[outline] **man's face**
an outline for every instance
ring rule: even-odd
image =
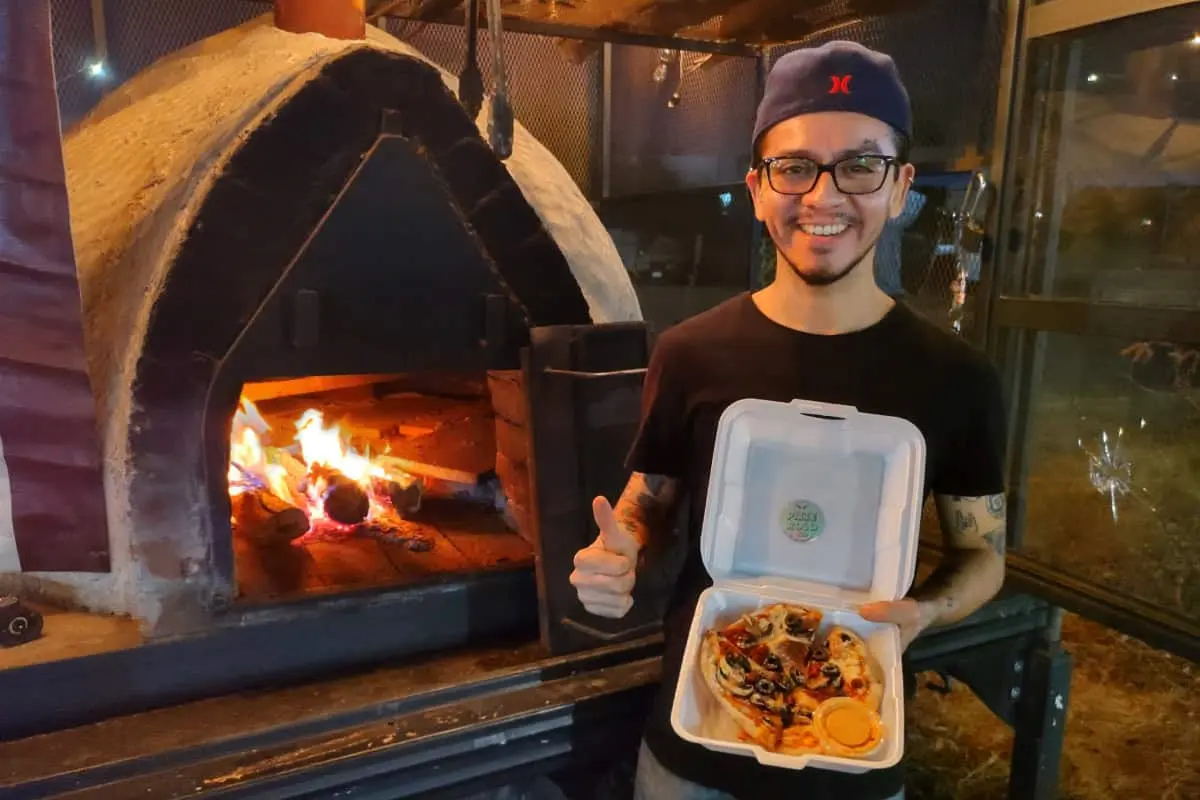
[[[817,286],[830,285],[849,275],[872,251],[888,219],[900,215],[914,170],[908,164],[889,170],[879,190],[869,194],[845,194],[836,187],[830,173],[823,173],[811,191],[799,196],[779,193],[770,186],[765,169],[750,171],[746,178],[754,203],[757,219],[764,223],[781,256],[804,282]],[[886,123],[864,115],[848,112],[823,112],[790,118],[769,129],[760,141],[760,154],[763,158],[802,157],[825,165],[853,155],[897,155],[892,131]]]

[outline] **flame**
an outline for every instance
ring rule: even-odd
[[[338,471],[352,480],[361,483],[371,477],[386,478],[384,470],[348,448],[339,427],[325,428],[321,411],[309,409],[304,412],[296,423],[297,433],[295,439],[299,442],[302,460],[309,465],[319,464]]]
[[[254,480],[256,475],[266,475],[268,471],[259,434],[270,429],[251,401],[243,397],[235,414],[231,439],[230,465],[227,476],[231,495],[239,494],[250,488],[260,485]]]
[[[295,422],[294,444],[286,448],[266,448],[261,441],[271,428],[248,398],[242,397],[232,423],[228,477],[229,492],[232,497],[250,490],[270,491],[286,502],[305,511],[310,519],[310,534],[321,528],[343,531],[352,531],[357,526],[343,524],[329,518],[324,507],[335,474],[358,484],[368,497],[370,509],[364,522],[376,522],[397,513],[384,487],[389,483],[408,488],[416,481],[415,477],[394,469],[387,469],[367,455],[359,454],[350,445],[348,435],[337,425],[327,426],[322,411],[310,408],[304,411]]]

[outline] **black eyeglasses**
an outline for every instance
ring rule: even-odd
[[[874,193],[882,187],[892,167],[901,161],[896,157],[877,155],[857,155],[841,159],[827,165],[802,157],[767,157],[759,162],[758,167],[765,170],[769,184],[775,192],[787,195],[802,195],[812,191],[823,173],[828,172],[832,177],[836,188],[845,195],[862,195]]]

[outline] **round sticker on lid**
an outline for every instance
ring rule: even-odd
[[[784,534],[794,541],[802,543],[811,541],[821,535],[825,526],[825,517],[819,506],[809,500],[797,500],[789,503],[784,509],[781,515],[781,523]]]

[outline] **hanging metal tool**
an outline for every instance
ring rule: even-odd
[[[483,80],[477,60],[478,18],[478,0],[467,0],[467,49],[464,66],[459,78],[459,98],[472,120],[476,119],[481,108],[484,92]]]
[[[951,301],[949,311],[949,321],[953,330],[961,334],[964,326],[968,286],[972,278],[978,280],[985,234],[986,197],[989,186],[986,176],[981,172],[975,172],[967,187],[960,210],[954,215],[954,246],[956,267],[955,274],[950,286]]]
[[[670,63],[674,56],[674,51],[671,49],[660,49],[658,55],[658,60],[652,74],[652,80],[656,83],[662,84],[665,81]]]
[[[507,93],[507,82],[503,51],[501,0],[486,0],[492,53],[492,100],[488,131],[490,145],[499,160],[505,160],[512,154],[514,133],[514,117]]]
[[[678,68],[677,77],[675,88],[667,103],[667,108],[674,108],[678,106],[681,101],[681,96],[682,84],[684,77],[684,50],[677,50],[677,64]]]

